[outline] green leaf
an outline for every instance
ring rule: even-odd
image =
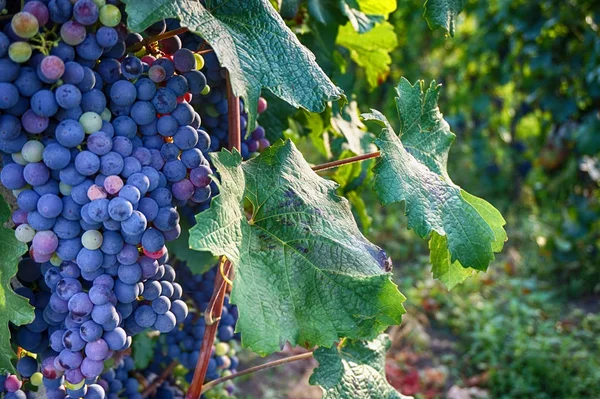
[[[203,251],[201,252],[193,250],[189,247],[189,231],[191,228],[190,224],[184,216],[180,220],[181,232],[180,236],[175,240],[171,241],[166,244],[171,257],[184,262],[194,274],[203,274],[212,268],[218,262],[218,258],[214,256],[209,252]]]
[[[360,232],[353,218],[347,200],[335,194],[336,184],[320,177],[313,171],[291,141],[279,142],[274,144],[257,157],[243,163],[238,152],[223,151],[210,157],[221,177],[220,194],[212,200],[210,209],[197,215],[197,225],[191,230],[190,245],[193,249],[210,251],[215,255],[225,255],[235,265],[235,278],[231,299],[238,307],[240,316],[236,329],[241,332],[243,345],[260,354],[266,354],[279,350],[288,341],[293,345],[329,347],[341,338],[366,339],[373,338],[388,326],[399,323],[404,310],[402,303],[405,299],[391,279],[391,274],[383,272],[387,257],[383,250],[369,242]],[[244,203],[250,204],[250,220],[245,216]]]
[[[367,131],[365,126],[360,119],[358,106],[356,101],[352,101],[338,112],[334,112],[334,115],[331,119],[331,124],[335,131],[343,135],[347,142],[346,148],[353,152],[356,156],[377,150],[373,144],[373,135]]]
[[[463,267],[458,261],[450,262],[450,256],[446,236],[442,236],[433,231],[429,242],[430,254],[430,261],[432,265],[432,271],[433,277],[444,283],[449,290],[453,289],[457,285],[463,282],[469,277],[477,273],[477,270],[469,267]]]
[[[433,82],[425,92],[422,80],[413,86],[403,77],[397,89],[396,103],[400,119],[400,134],[396,135],[385,117],[377,111],[363,117],[369,120],[375,120],[384,126],[381,134],[375,142],[381,151],[381,159],[374,168],[375,176],[374,188],[383,205],[405,201],[408,227],[424,238],[428,237],[432,231],[446,237],[450,263],[457,261],[464,267],[485,270],[494,257],[494,253],[501,250],[506,239],[506,234],[503,228],[505,222],[500,213],[491,205],[485,201],[469,194],[453,183],[448,175],[446,166],[449,149],[455,137],[436,105],[440,87]],[[444,259],[444,253],[432,253],[433,259]],[[435,251],[442,251],[441,245],[434,245]]]
[[[155,349],[154,339],[147,332],[139,334],[134,337],[133,342],[132,354],[136,369],[142,370],[147,368],[154,356],[154,347]]]
[[[424,5],[425,10],[424,15],[431,29],[442,28],[452,36],[454,36],[455,30],[455,22],[458,15],[461,12],[465,5],[465,0],[427,0]]]
[[[303,111],[297,118],[302,126],[304,131],[307,132],[311,142],[316,150],[327,159],[332,157],[328,134],[326,131],[326,127],[321,114],[310,113]]]
[[[308,0],[308,9],[311,16],[322,24],[329,25],[341,25],[346,22],[345,17],[348,21],[355,31],[362,33],[368,32],[377,24],[387,20],[388,16],[396,9],[396,0]]]
[[[27,245],[16,240],[13,230],[2,226],[9,220],[11,212],[8,205],[2,197],[0,197],[0,252],[2,255],[0,258],[0,325],[2,326],[0,334],[0,372],[15,372],[11,360],[16,358],[11,346],[8,324],[10,322],[18,326],[31,323],[34,319],[34,308],[28,304],[28,300],[14,292],[11,286],[11,278],[16,275],[18,263],[21,257],[27,250]]]
[[[248,131],[255,126],[258,99],[264,87],[296,108],[301,107],[313,112],[322,112],[327,102],[344,98],[342,91],[332,83],[315,61],[314,55],[301,44],[276,11],[267,0],[206,0],[206,9],[199,0],[125,0],[129,28],[137,32],[142,31],[153,23],[164,18],[176,18],[181,20],[181,24],[202,36],[213,48],[221,63],[230,73],[230,79],[234,93],[244,99],[248,113]]]
[[[356,64],[365,69],[367,80],[371,88],[377,87],[389,74],[391,62],[390,52],[394,50],[398,45],[398,41],[393,26],[389,22],[385,22],[378,25],[366,33],[359,34],[348,24],[340,28],[336,43],[348,49],[352,59]]]
[[[319,366],[315,369],[309,380],[310,385],[319,385],[323,391],[323,399],[407,399],[411,398],[401,394],[387,382],[385,374],[385,365],[386,353],[390,345],[390,341],[387,334],[382,334],[372,341],[348,341],[342,347],[318,348],[314,353],[314,358],[319,362]]]

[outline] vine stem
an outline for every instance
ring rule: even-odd
[[[143,48],[143,47],[148,45],[152,43],[167,39],[178,35],[187,32],[189,28],[183,27],[165,32],[161,34],[149,37],[127,48],[126,52],[136,52]]]
[[[162,382],[166,380],[172,373],[175,368],[179,363],[174,359],[163,371],[160,376],[156,378],[153,382],[144,389],[142,393],[142,398],[146,398],[158,388]]]
[[[367,159],[376,158],[381,156],[381,151],[376,151],[376,152],[365,154],[347,158],[334,161],[314,166],[311,168],[314,172],[333,168],[344,165],[362,161]]]
[[[232,265],[230,261],[222,259],[222,272],[216,274],[214,287],[211,299],[208,305],[205,315],[206,326],[199,357],[196,366],[191,384],[186,395],[186,399],[199,399],[203,391],[203,384],[205,379],[209,361],[212,355],[212,348],[218,327],[222,311],[226,290],[228,285],[227,281],[232,270]],[[240,114],[239,97],[234,95],[230,81],[229,73],[227,72],[226,80],[227,84],[228,113],[229,135],[229,150],[236,148],[239,152],[241,145]]]
[[[300,360],[312,358],[313,354],[313,350],[305,353],[297,355],[287,357],[252,367],[242,371],[232,374],[228,376],[219,378],[211,381],[204,385],[202,389],[202,394],[217,385],[232,379],[245,375],[260,371],[266,369],[272,368],[284,364],[289,363]]]

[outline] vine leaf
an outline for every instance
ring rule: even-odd
[[[10,341],[10,332],[7,326],[9,321],[18,326],[31,323],[34,319],[34,308],[30,306],[27,299],[15,293],[11,286],[11,278],[16,274],[18,263],[21,257],[27,250],[27,246],[16,240],[13,230],[2,226],[8,221],[10,214],[10,209],[4,198],[0,197],[0,252],[2,255],[0,258],[0,325],[5,326],[0,329],[0,348],[2,348],[0,356],[0,372],[14,372],[14,368],[11,362],[15,357]]]
[[[319,348],[313,353],[314,358],[319,362],[319,366],[313,371],[309,381],[311,385],[319,385],[323,391],[323,399],[370,399],[374,398],[389,399],[407,399],[412,398],[401,394],[387,382],[385,374],[385,364],[386,352],[390,345],[390,341],[387,334],[382,334],[372,341],[348,341],[342,347]]]
[[[373,135],[367,131],[366,127],[360,118],[360,112],[356,101],[352,101],[336,113],[334,110],[331,120],[331,124],[334,131],[343,135],[347,143],[346,148],[353,152],[354,155],[359,155],[374,151],[375,147],[373,144]]]
[[[136,369],[142,370],[147,368],[154,356],[154,347],[155,349],[154,339],[147,333],[143,333],[135,336],[133,340],[133,348],[132,354]]]
[[[449,149],[455,137],[437,106],[440,86],[432,82],[428,90],[424,91],[424,82],[420,81],[413,85],[403,77],[397,88],[396,103],[400,119],[400,134],[396,135],[384,115],[374,110],[372,114],[363,115],[364,119],[377,121],[384,127],[375,142],[381,151],[381,159],[374,168],[375,175],[374,188],[383,205],[405,201],[409,227],[423,238],[431,236],[432,231],[445,238],[444,246],[438,237],[431,246],[432,263],[438,268],[436,274],[440,275],[457,261],[462,266],[484,271],[494,258],[494,252],[500,252],[507,237],[504,229],[505,221],[497,210],[487,202],[469,194],[451,181],[446,168]]]
[[[173,258],[186,263],[187,267],[195,274],[203,274],[215,266],[218,262],[218,258],[213,256],[208,252],[200,252],[192,250],[189,246],[189,232],[191,226],[186,217],[182,217],[180,221],[181,233],[177,239],[166,244],[172,259]]]
[[[457,261],[451,262],[448,249],[447,238],[438,234],[433,230],[429,243],[430,253],[430,261],[432,265],[432,271],[433,277],[444,283],[449,290],[453,289],[457,285],[463,282],[469,277],[477,273],[477,270],[469,267],[464,267]]]
[[[427,0],[424,5],[425,10],[424,15],[431,29],[442,28],[452,36],[454,36],[455,30],[455,23],[457,16],[462,10],[465,4],[465,0]]]
[[[350,25],[348,24],[340,28],[336,41],[336,43],[346,48],[350,51],[350,56],[355,63],[364,69],[370,88],[376,88],[388,75],[390,70],[391,60],[390,52],[398,46],[398,40],[393,25],[388,22],[379,24],[368,32],[360,34],[354,31]]]
[[[336,184],[315,174],[291,141],[278,141],[257,157],[243,163],[239,153],[224,151],[210,155],[221,177],[220,194],[212,200],[210,209],[197,215],[197,225],[191,230],[190,245],[193,249],[210,251],[215,255],[225,255],[236,266],[231,301],[238,306],[240,316],[236,329],[241,333],[243,345],[260,354],[266,354],[280,350],[287,340],[293,345],[329,347],[342,337],[357,339],[372,339],[389,325],[398,324],[404,311],[402,303],[405,299],[391,279],[391,274],[383,271],[387,257],[383,250],[369,242],[360,232],[353,218],[347,200],[335,194]],[[251,206],[251,217],[247,221],[244,203]]]
[[[341,25],[347,20],[355,31],[360,33],[364,33],[370,30],[377,24],[387,20],[389,14],[396,10],[397,5],[395,0],[308,0],[308,9],[312,17],[322,24],[328,25],[332,24]]]
[[[258,99],[263,87],[295,107],[301,107],[313,112],[322,112],[327,102],[344,98],[342,90],[335,86],[318,65],[313,54],[301,44],[268,0],[206,0],[206,7],[198,0],[125,0],[129,27],[134,31],[142,31],[156,21],[166,18],[178,18],[182,25],[199,34],[212,46],[222,66],[230,72],[230,78],[234,94],[244,99],[248,113],[248,131],[255,126]]]

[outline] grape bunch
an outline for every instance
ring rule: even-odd
[[[203,121],[203,126],[210,135],[211,141],[211,146],[210,151],[216,151],[223,147],[227,147],[228,141],[228,108],[226,82],[224,77],[221,73],[221,68],[217,58],[214,53],[209,53],[204,55],[205,65],[205,72],[208,79],[210,91],[207,95],[192,98],[191,103],[199,113]],[[248,117],[244,110],[244,105],[242,100],[240,100],[240,124],[241,134],[243,138],[241,145],[240,152],[243,158],[247,159],[251,157],[255,154],[261,152],[271,144],[266,137],[264,128],[259,125],[252,129],[250,135],[246,137]],[[258,110],[259,114],[267,110],[267,103],[265,99],[261,97],[258,102]]]
[[[219,268],[214,268],[202,275],[198,274],[194,275],[184,262],[176,262],[177,273],[179,280],[198,313],[190,313],[183,323],[178,328],[163,336],[157,341],[154,360],[148,370],[159,375],[164,367],[175,360],[185,369],[184,379],[187,383],[191,383],[193,375],[199,356],[205,329],[205,322],[202,312],[206,311],[214,286],[214,280]],[[229,297],[226,295],[217,335],[217,341],[213,344],[212,357],[208,364],[206,382],[236,372],[239,362],[237,358],[235,349],[237,345],[238,338],[234,333],[235,324],[238,316],[237,307],[229,303]],[[225,384],[221,390],[227,396],[233,392],[233,384]],[[220,390],[214,390],[210,395],[218,395]]]
[[[133,53],[127,50],[147,37],[166,31],[165,20],[150,27],[144,35],[127,32],[120,0],[27,0],[22,10],[0,24],[0,150],[2,154],[1,184],[15,194],[17,208],[12,215],[17,240],[29,244],[29,255],[19,267],[19,273],[28,276],[16,290],[36,306],[34,323],[15,328],[17,345],[38,356],[48,397],[96,397],[95,379],[104,371],[104,362],[131,345],[132,336],[149,328],[166,334],[186,319],[189,312],[169,259],[166,243],[179,237],[181,231],[177,206],[206,203],[212,194],[211,167],[205,156],[212,146],[209,134],[201,128],[201,118],[190,102],[208,92],[202,58],[169,38],[152,48]]]

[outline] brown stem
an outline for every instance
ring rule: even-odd
[[[381,151],[377,151],[372,153],[347,158],[334,161],[318,165],[312,167],[312,171],[319,171],[337,167],[340,166],[357,162],[381,156]]]
[[[242,371],[232,374],[228,376],[219,378],[215,380],[211,381],[204,385],[202,389],[202,394],[217,385],[232,379],[266,369],[272,368],[280,365],[300,360],[307,359],[313,356],[313,350],[305,353],[297,355],[287,357],[252,367]]]
[[[240,111],[239,97],[235,96],[232,89],[229,71],[226,71],[226,82],[228,106],[229,150],[235,148],[239,151],[241,147]]]
[[[171,375],[175,367],[179,364],[177,361],[173,360],[163,371],[160,376],[156,378],[153,382],[144,389],[142,393],[142,398],[146,398],[154,392],[155,392],[158,387]]]
[[[212,355],[212,349],[221,316],[224,299],[228,284],[225,280],[232,272],[232,265],[230,261],[226,259],[223,269],[223,273],[220,271],[216,274],[214,287],[211,299],[208,305],[205,315],[206,326],[199,357],[196,366],[193,379],[186,395],[186,399],[198,399],[202,393],[203,384],[205,379],[209,361]],[[227,73],[228,111],[229,135],[229,149],[237,148],[239,152],[241,145],[240,116],[239,98],[234,95],[229,78]]]
[[[206,326],[201,347],[199,356],[194,373],[193,379],[187,392],[186,399],[198,399],[202,392],[202,387],[205,380],[209,362],[212,356],[212,350],[220,319],[227,285],[220,273],[217,272],[213,293],[205,314]],[[227,260],[225,263],[224,274],[228,274],[231,269],[231,263]]]
[[[201,50],[196,52],[196,53],[201,55],[213,52],[215,51],[212,49],[207,49],[205,50]]]
[[[129,53],[138,51],[149,44],[170,38],[186,32],[188,31],[188,28],[182,27],[177,29],[176,29],[157,35],[149,37],[127,48],[126,52]]]

